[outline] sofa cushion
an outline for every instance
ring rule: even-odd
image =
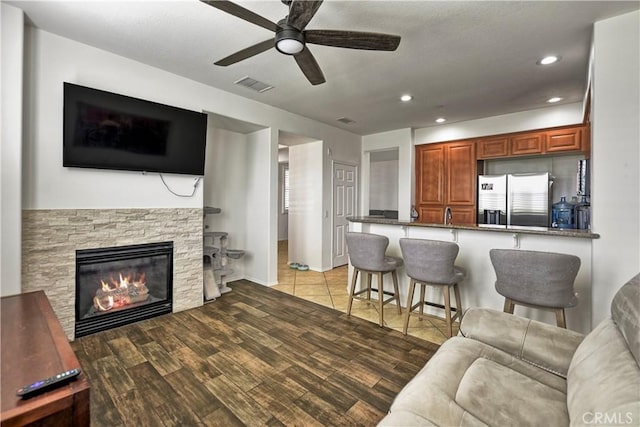
[[[620,330],[612,319],[607,319],[587,335],[576,351],[570,365],[567,377],[567,404],[572,425],[617,424],[640,425],[640,368],[628,347]]]
[[[569,423],[566,402],[566,394],[553,389],[510,368],[485,358],[479,358],[469,367],[460,384],[455,398],[456,402],[476,417],[491,425],[537,425],[542,426],[565,425]]]
[[[483,342],[506,352],[518,358],[548,371],[566,378],[567,371],[574,353],[584,336],[576,332],[506,313],[490,309],[471,308],[466,311],[460,326],[460,334],[468,338]]]
[[[611,311],[613,320],[620,330],[637,363],[640,364],[640,274],[634,277],[617,292],[612,302]]]
[[[404,387],[391,406],[391,413],[407,412],[441,426],[495,424],[491,418],[484,418],[488,413],[477,405],[494,405],[493,400],[478,404],[473,400],[483,396],[472,396],[479,387],[483,387],[480,381],[481,372],[490,369],[495,373],[504,374],[502,368],[513,371],[509,378],[519,379],[509,390],[509,399],[521,400],[530,406],[531,395],[527,388],[536,383],[536,395],[548,393],[555,400],[566,402],[566,382],[563,378],[524,362],[502,351],[481,342],[461,337],[454,337],[446,341],[420,372]],[[527,424],[532,421],[522,418],[519,405],[510,404],[503,409],[508,412],[502,415],[511,420],[511,425]],[[569,416],[554,410],[545,420],[549,425],[567,424]],[[498,385],[498,379],[492,375],[486,378],[488,389],[492,383]],[[536,408],[541,412],[547,412],[547,406]]]

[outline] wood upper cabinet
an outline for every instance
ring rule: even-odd
[[[444,186],[445,174],[444,176],[445,154],[445,149],[444,144],[427,144],[416,147],[416,205],[435,204],[443,204],[445,201]]]
[[[572,127],[568,128],[546,131],[546,145],[545,152],[554,152],[577,151],[582,149],[583,133],[583,127]]]
[[[456,141],[458,142],[416,145],[416,206],[419,216],[418,221],[425,223],[444,223],[444,211],[447,206],[452,208],[453,224],[475,224],[475,200],[477,176],[476,170],[476,143],[474,140]]]
[[[509,136],[502,135],[502,136],[482,138],[477,141],[477,159],[486,159],[506,157],[509,155]]]
[[[476,164],[475,141],[464,141],[446,144],[446,179],[445,183],[446,189],[445,205],[469,205],[475,203],[476,185]]]
[[[479,139],[477,143],[477,160],[505,158],[514,156],[532,156],[539,155],[583,152],[589,157],[590,146],[589,125],[575,125],[558,128],[543,129],[529,132],[521,132],[484,137]]]
[[[531,133],[524,133],[515,135],[510,138],[510,154],[515,156],[520,155],[524,155],[543,154],[544,152],[545,132],[533,132]]]

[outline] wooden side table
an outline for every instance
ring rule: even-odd
[[[1,402],[1,426],[20,426],[36,422],[41,425],[90,426],[90,387],[86,376],[83,372],[76,380],[36,396],[23,400],[14,394],[19,387],[73,368],[81,367],[43,290],[0,298],[1,336],[1,375],[0,380]]]

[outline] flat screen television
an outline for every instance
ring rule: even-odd
[[[207,121],[206,114],[64,82],[63,167],[74,167],[182,174],[204,176]]]

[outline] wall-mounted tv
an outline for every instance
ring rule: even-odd
[[[75,167],[198,175],[204,175],[207,118],[206,114],[64,82],[63,167]]]

